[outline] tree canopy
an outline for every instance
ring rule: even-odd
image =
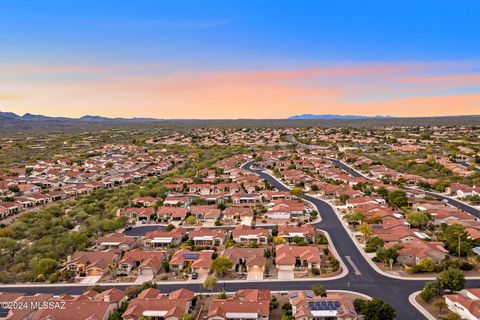
[[[219,256],[211,262],[211,269],[215,271],[218,274],[222,276],[232,268],[233,264],[233,262],[227,258],[223,256]]]

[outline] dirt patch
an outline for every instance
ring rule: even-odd
[[[429,302],[425,302],[420,296],[421,295],[417,295],[415,298],[416,301],[433,316],[437,319],[440,319],[441,316],[445,316],[449,313],[449,309],[447,308],[442,308],[444,309],[440,312],[439,308],[433,305],[434,301],[439,300],[446,300],[442,297],[441,297],[433,299]]]

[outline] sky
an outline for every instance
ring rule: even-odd
[[[133,1],[103,0],[60,1],[46,0],[0,0],[0,111],[78,117],[88,114],[115,117],[200,118],[213,119],[238,118],[283,118],[302,113],[409,116],[426,116],[480,114],[480,1],[408,1],[354,1],[258,0],[190,1],[137,0]]]

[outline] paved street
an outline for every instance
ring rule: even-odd
[[[349,271],[348,275],[338,280],[326,281],[321,282],[329,289],[336,289],[357,291],[371,296],[380,298],[394,307],[400,319],[425,319],[408,301],[408,296],[413,292],[419,290],[423,287],[424,281],[414,280],[400,280],[384,276],[376,272],[365,259],[363,255],[359,252],[352,240],[343,227],[335,212],[329,204],[316,198],[309,196],[301,197],[311,202],[315,205],[322,218],[320,222],[315,223],[314,226],[329,233],[333,245]],[[288,189],[271,176],[263,172],[256,171],[262,178],[266,180],[276,188],[282,191],[287,191]],[[285,285],[292,289],[312,286],[308,283],[291,282]],[[283,290],[285,284],[279,283],[270,283],[274,290]],[[251,163],[248,163],[243,167],[248,168]]]
[[[374,297],[380,298],[395,308],[399,319],[426,319],[408,302],[408,297],[412,292],[420,290],[424,285],[424,280],[402,280],[388,277],[378,273],[374,270],[359,251],[343,227],[341,222],[330,205],[322,200],[309,196],[303,196],[304,199],[313,203],[322,217],[321,221],[314,224],[315,227],[329,233],[332,245],[336,248],[340,258],[349,271],[348,275],[339,279],[320,281],[327,289],[348,290],[359,292]],[[78,294],[85,290],[86,285],[54,286],[46,284],[30,287],[2,286],[1,291],[8,291],[23,292],[30,294],[41,292],[61,294],[59,293]],[[312,285],[320,282],[316,280],[309,281],[281,281],[269,282],[268,289],[278,291],[298,289],[309,289]],[[265,288],[265,283],[261,281],[243,281],[245,282],[227,283],[220,282],[214,290],[218,291],[224,289],[228,291],[235,291],[239,289],[254,288]],[[199,292],[206,292],[200,283],[187,283],[177,284],[159,283],[158,287],[163,292],[169,292],[181,288],[185,288]],[[287,187],[265,172],[250,168],[251,162],[246,163],[243,167],[258,174],[279,190],[288,191]],[[151,230],[155,230],[159,226],[142,226],[127,233],[139,235]],[[480,280],[467,281],[467,286],[476,287],[480,286]],[[125,285],[112,284],[104,287],[116,287],[124,290]]]

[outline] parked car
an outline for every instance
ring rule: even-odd
[[[192,280],[194,280],[198,279],[198,273],[196,272],[192,272],[191,277],[192,275]]]

